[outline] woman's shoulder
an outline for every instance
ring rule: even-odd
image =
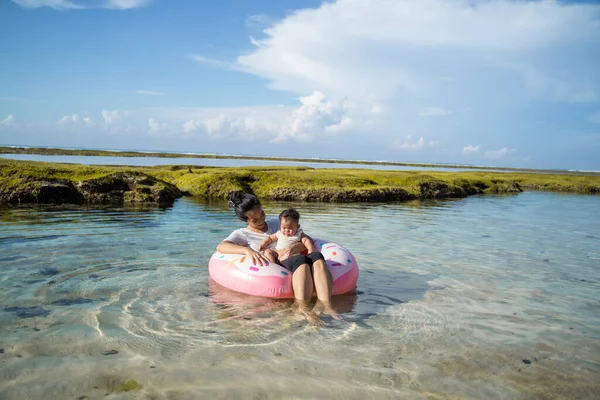
[[[231,232],[231,234],[223,241],[228,241],[234,243],[234,244],[243,245],[247,242],[247,228],[240,228]]]

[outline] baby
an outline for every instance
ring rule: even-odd
[[[266,249],[264,252],[265,257],[271,262],[278,263],[298,253],[299,255],[298,246],[293,246],[299,242],[302,242],[310,254],[314,251],[314,246],[312,240],[300,230],[299,214],[295,209],[291,208],[282,212],[279,217],[280,223],[280,230],[264,239],[258,249],[260,251]],[[277,243],[275,250],[265,248],[276,241]]]

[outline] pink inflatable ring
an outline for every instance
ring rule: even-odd
[[[237,254],[223,254],[215,251],[209,262],[209,275],[217,283],[231,290],[255,296],[275,298],[293,298],[292,281],[292,273],[281,266],[273,263],[262,266],[253,264],[251,258]],[[316,247],[324,256],[328,270],[332,273],[333,280],[332,293],[334,295],[346,293],[356,288],[358,277],[358,265],[353,255],[341,245],[321,239],[313,239]]]

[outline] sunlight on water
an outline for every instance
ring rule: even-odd
[[[595,398],[600,389],[600,222],[594,217],[600,210],[599,197],[524,192],[517,196],[483,196],[450,201],[391,204],[296,204],[306,233],[338,242],[352,251],[361,266],[357,294],[336,297],[334,305],[346,318],[345,323],[324,318],[329,326],[320,329],[309,326],[292,311],[291,302],[249,297],[226,290],[209,280],[206,263],[219,241],[241,224],[223,202],[202,202],[183,198],[170,208],[109,208],[25,207],[0,210],[0,399],[105,397],[108,393],[123,398],[189,399],[194,398],[306,399],[323,398],[363,399]],[[264,203],[268,214],[276,215],[290,203]],[[119,392],[124,382],[134,379],[143,387],[131,392]]]

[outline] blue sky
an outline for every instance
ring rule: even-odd
[[[555,1],[433,0],[244,1],[138,0],[13,0],[0,3],[0,143],[12,145],[131,149],[211,153],[457,163],[516,167],[600,169],[600,5],[596,2]]]

